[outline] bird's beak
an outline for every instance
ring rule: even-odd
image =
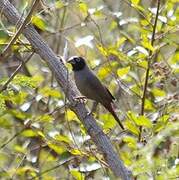
[[[69,59],[67,62],[67,63],[72,64],[73,59]]]
[[[67,63],[71,64],[75,64],[74,58],[70,58],[67,62]]]

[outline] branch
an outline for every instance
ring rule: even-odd
[[[143,92],[142,99],[141,110],[140,114],[143,115],[144,115],[145,107],[145,102],[147,89],[148,85],[149,75],[150,69],[152,58],[153,57],[152,54],[153,53],[150,49],[149,53],[148,64],[148,66],[146,71],[145,80]],[[152,36],[151,40],[151,44],[152,46],[154,45],[155,37],[156,30],[158,17],[159,16],[160,0],[158,0],[157,3],[157,10],[155,18],[155,23],[154,21]],[[142,127],[140,127],[140,129],[139,142],[141,139]]]
[[[32,6],[27,16],[23,22],[21,22],[21,24],[18,30],[14,36],[5,48],[1,55],[1,59],[2,57],[6,57],[5,56],[9,51],[11,47],[15,42],[19,36],[22,32],[25,27],[30,21],[31,17],[33,13],[40,1],[41,0],[35,0],[35,1]],[[3,9],[2,10],[3,12]]]
[[[90,135],[93,141],[96,145],[99,151],[101,151],[104,157],[110,168],[117,177],[121,177],[121,179],[126,180],[131,179],[130,174],[131,174],[124,165],[120,159],[117,153],[115,152],[109,139],[103,132],[97,124],[95,120],[92,115],[87,115],[88,112],[83,103],[76,103],[74,98],[80,95],[77,89],[72,80],[67,78],[67,70],[65,66],[62,61],[59,61],[59,59],[41,37],[35,30],[32,25],[28,24],[23,30],[24,35],[32,45],[34,49],[40,56],[48,65],[52,72],[54,72],[56,79],[63,91],[66,95],[71,105],[71,108],[76,114],[81,121],[89,135]],[[2,13],[6,16],[10,23],[14,24],[18,22],[22,23],[22,21],[19,14],[13,5],[7,0],[0,0],[0,9],[2,9]],[[65,90],[68,86],[68,91]]]
[[[26,60],[21,62],[20,64],[16,69],[5,83],[0,89],[0,93],[2,93],[5,89],[6,91],[6,89],[9,84],[14,78],[16,76],[23,66],[25,64],[30,60],[34,53],[33,51],[27,58]]]

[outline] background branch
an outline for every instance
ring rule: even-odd
[[[148,85],[149,75],[151,63],[153,57],[152,54],[153,53],[150,49],[149,53],[148,64],[145,77],[145,81],[144,86],[142,98],[141,100],[142,100],[141,106],[141,110],[140,114],[143,115],[144,115],[145,107],[145,102],[147,89]],[[157,10],[154,23],[152,35],[151,42],[152,47],[154,45],[155,37],[156,30],[158,17],[159,16],[160,0],[158,0],[157,3]],[[142,128],[141,126],[140,128],[139,141],[141,140]]]
[[[14,36],[5,48],[4,51],[3,51],[1,56],[4,57],[5,57],[5,56],[9,51],[11,47],[15,42],[23,30],[26,25],[27,24],[29,23],[32,15],[34,11],[38,5],[40,1],[41,0],[35,0],[35,1],[32,6],[27,16],[23,22],[20,26],[18,30]]]

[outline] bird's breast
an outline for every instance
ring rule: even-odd
[[[74,73],[74,76],[75,82],[77,86],[77,87],[81,93],[83,95],[90,99],[95,100],[96,100],[96,94],[95,90],[96,91],[92,84],[93,84],[93,78],[91,72],[86,71],[88,70],[84,71],[86,70],[80,70],[82,71],[78,71]]]

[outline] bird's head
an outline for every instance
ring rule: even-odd
[[[76,56],[74,56],[70,58],[67,62],[71,64],[73,69],[73,71],[79,71],[85,68],[86,64],[84,58]]]

